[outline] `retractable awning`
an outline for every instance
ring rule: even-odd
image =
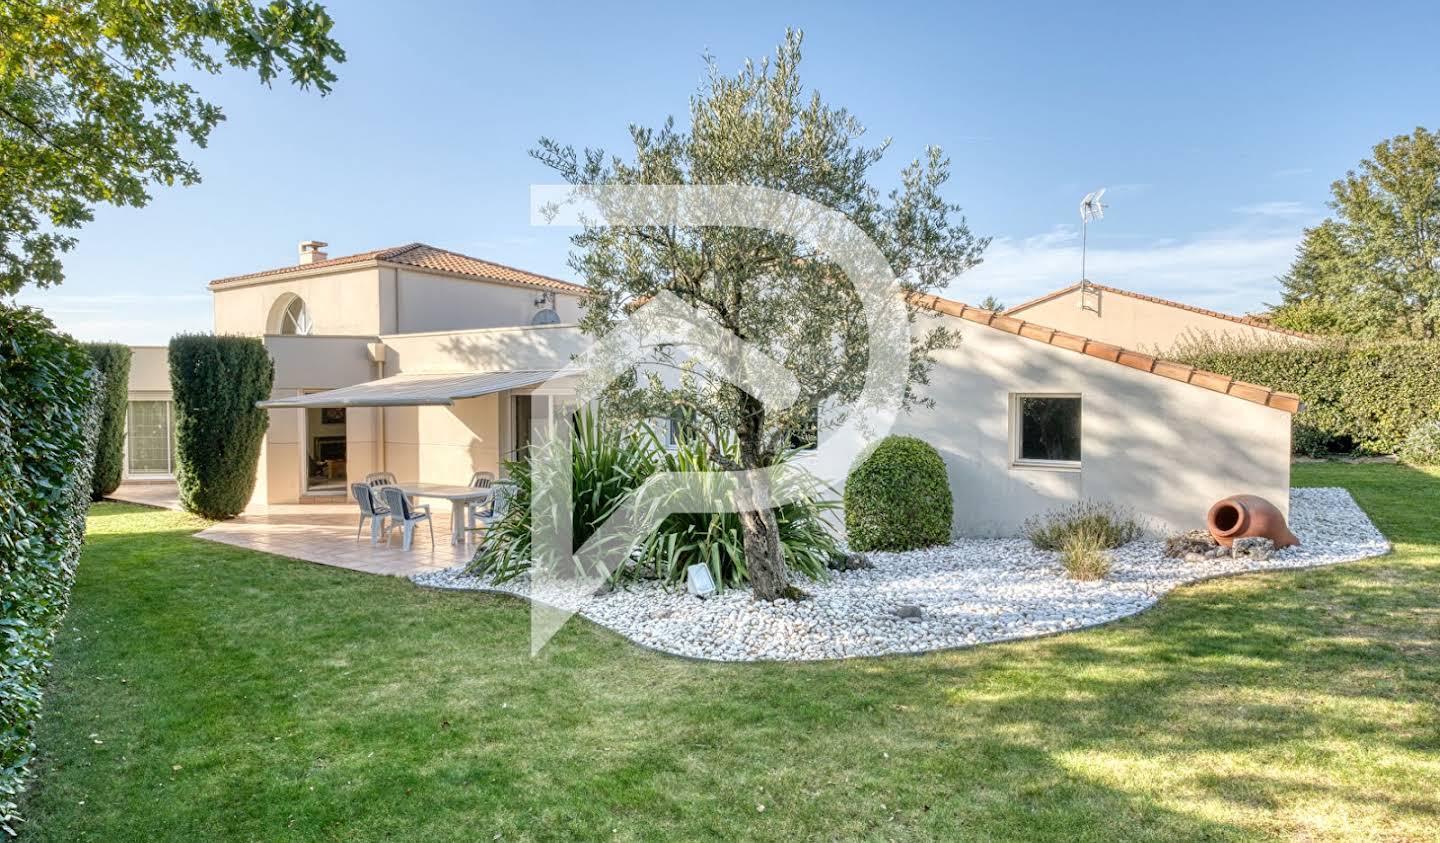
[[[540,384],[554,377],[560,370],[523,370],[518,371],[435,374],[402,374],[351,386],[286,398],[257,402],[257,407],[265,409],[344,407],[433,406],[451,405],[457,400]]]

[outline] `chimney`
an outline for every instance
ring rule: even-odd
[[[328,244],[322,241],[308,240],[299,243],[298,248],[299,253],[298,264],[304,265],[326,260],[328,256],[323,250]]]

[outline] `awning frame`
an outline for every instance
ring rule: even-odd
[[[256,406],[263,409],[351,408],[425,406],[451,406],[457,401],[510,390],[538,386],[568,370],[545,369],[490,372],[429,373],[408,373],[324,391],[257,402]]]

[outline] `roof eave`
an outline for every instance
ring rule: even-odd
[[[1085,355],[1292,414],[1298,412],[1304,406],[1299,396],[1199,369],[1189,365],[1166,360],[1111,344],[1072,334],[1016,318],[1007,313],[1001,313],[934,296],[918,296],[913,299],[916,304],[939,313],[979,324],[1027,339]]]

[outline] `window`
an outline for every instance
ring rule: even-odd
[[[1013,460],[1016,464],[1078,469],[1081,461],[1082,423],[1081,397],[1074,395],[1017,395],[1012,401],[1012,436],[1014,452]]]
[[[289,295],[288,299],[283,297],[284,307],[279,313],[278,322],[274,327],[275,333],[301,337],[310,336],[310,332],[315,327],[310,320],[310,310],[305,309],[305,300],[297,295]]]
[[[170,402],[161,400],[129,402],[126,433],[127,473],[131,476],[168,476],[172,474],[172,428],[170,416]]]

